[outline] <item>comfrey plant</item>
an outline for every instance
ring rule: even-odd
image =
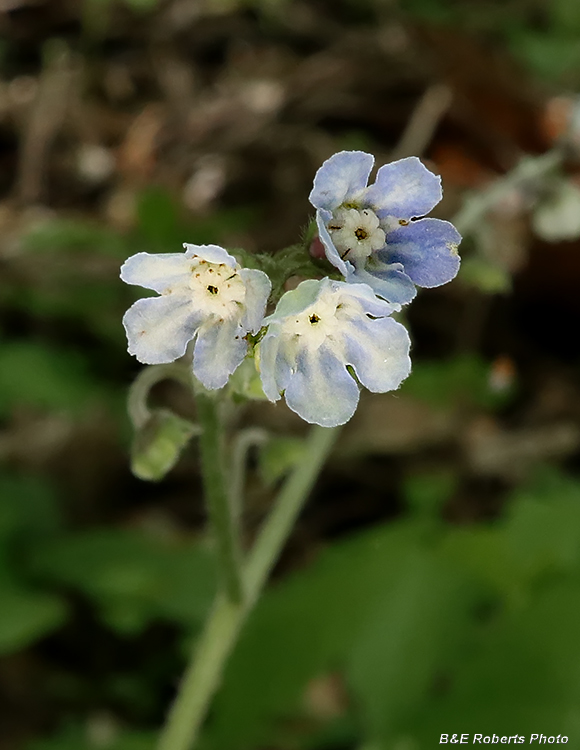
[[[123,317],[131,355],[152,367],[138,377],[130,395],[130,410],[137,432],[134,464],[140,477],[159,478],[173,465],[187,439],[199,434],[204,488],[223,584],[160,739],[159,750],[187,750],[193,746],[228,656],[247,614],[255,602],[336,437],[336,429],[355,414],[362,386],[375,394],[396,390],[411,371],[410,340],[406,328],[393,317],[416,296],[416,286],[433,287],[449,282],[458,272],[460,235],[450,222],[424,217],[441,199],[440,180],[414,156],[380,167],[374,184],[367,186],[374,159],[369,153],[344,151],[331,156],[317,172],[309,199],[316,210],[316,221],[302,243],[273,256],[249,256],[240,251],[230,253],[216,245],[185,245],[182,253],[157,254],[139,253],[126,260],[120,272],[123,281],[155,291],[158,296],[137,300]],[[240,395],[278,401],[283,397],[290,409],[314,426],[298,464],[287,479],[252,549],[243,556],[238,525],[246,450],[252,442],[270,439],[261,431],[250,431],[227,443],[224,434],[224,406]],[[193,386],[199,423],[196,427],[167,411],[151,412],[146,405],[148,391],[156,381],[170,377]],[[308,254],[316,229],[330,263],[317,261]],[[285,283],[293,276],[306,277],[295,288],[284,292]]]

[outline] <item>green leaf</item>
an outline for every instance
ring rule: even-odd
[[[470,528],[453,530],[444,541],[442,545],[442,553],[457,567],[468,571],[494,595],[498,595],[511,602],[519,602],[525,598],[525,592],[528,582],[524,573],[517,565],[511,549],[506,544],[505,534],[499,529],[477,526]]]
[[[553,34],[527,29],[523,29],[519,33],[513,34],[510,40],[510,45],[514,53],[521,59],[538,75],[547,79],[560,80],[566,76],[574,74],[574,80],[577,80],[577,71],[580,60],[580,49],[576,35],[564,33]]]
[[[580,572],[580,484],[576,480],[557,475],[550,471],[543,471],[527,486],[513,495],[505,517],[496,523],[452,530],[442,544],[442,552],[457,565],[466,569],[501,596],[512,610],[529,600],[535,585],[547,575]]]
[[[50,485],[46,481],[36,477],[7,473],[0,473],[0,542],[17,534],[24,536],[28,539],[55,533],[61,525],[61,519],[55,495]]]
[[[166,252],[183,252],[183,241],[189,241],[184,235],[184,228],[178,214],[176,201],[170,193],[159,187],[149,187],[141,192],[138,197],[137,209],[138,227],[139,232],[147,242],[150,248]],[[141,1],[136,0],[136,5]]]
[[[410,558],[401,571],[395,586],[378,601],[376,609],[360,631],[349,657],[347,673],[361,707],[366,726],[367,735],[390,743],[397,735],[401,726],[414,709],[428,694],[440,669],[453,658],[464,638],[468,599],[461,576],[458,571],[438,565],[431,555],[418,553]]]
[[[222,691],[217,698],[203,748],[236,750],[262,744],[276,744],[278,735],[283,731],[282,717],[298,717],[305,712],[301,702],[305,686],[310,679],[337,669],[353,659],[352,655],[372,630],[378,612],[382,613],[393,595],[404,598],[404,586],[430,568],[429,559],[425,563],[419,551],[422,527],[409,524],[393,524],[359,536],[325,551],[311,568],[295,575],[266,594],[258,605],[227,668]],[[441,607],[448,607],[453,596],[446,572],[437,584],[438,569],[427,579],[436,592],[445,593]],[[416,581],[411,595],[414,607],[422,594],[428,595]],[[420,626],[427,630],[432,624],[427,620]],[[434,594],[429,600],[435,609]]]
[[[55,596],[47,594],[34,592],[12,582],[3,574],[0,578],[0,654],[14,653],[24,648],[45,636],[62,625],[67,615],[67,609],[64,603]]]
[[[101,396],[100,386],[88,375],[85,360],[76,352],[49,347],[39,343],[19,341],[20,342],[5,342],[0,345],[0,414],[6,414],[12,407],[22,404],[50,410],[64,410],[70,412],[79,412],[90,399]]]
[[[529,486],[514,495],[505,517],[496,522],[457,528],[420,521],[397,522],[336,544],[321,553],[315,563],[267,591],[250,619],[228,667],[201,745],[206,750],[246,750],[256,746],[326,747],[344,730],[343,745],[362,743],[381,749],[401,746],[427,750],[438,735],[458,726],[462,732],[529,733],[540,723],[548,733],[573,735],[580,692],[580,653],[576,624],[580,616],[580,482],[544,471]],[[352,701],[342,714],[326,723],[309,712],[306,702],[310,681],[330,675],[343,676]],[[429,498],[428,482],[408,482],[406,493],[420,497],[417,504],[436,505],[453,483],[441,482],[437,501]],[[364,737],[356,737],[356,726],[364,727]]]
[[[23,249],[28,253],[47,253],[57,251],[89,252],[107,255],[122,259],[127,253],[127,246],[125,240],[119,235],[101,226],[88,221],[82,221],[69,219],[55,218],[41,223],[35,226],[22,237]]]
[[[86,726],[70,722],[62,727],[60,731],[48,738],[39,739],[29,742],[26,746],[26,750],[155,750],[157,736],[155,732],[123,730],[113,726],[110,729],[106,728],[103,737],[99,737],[89,721]]]
[[[256,223],[258,217],[255,208],[250,206],[218,211],[205,217],[197,217],[194,222],[185,222],[180,215],[180,205],[172,193],[158,186],[151,186],[139,193],[137,207],[138,227],[132,242],[136,249],[156,252],[183,252],[183,242],[195,244],[221,243],[221,238],[236,232],[246,231]],[[148,3],[155,0],[143,0]],[[138,4],[142,0],[134,0]]]
[[[207,612],[215,591],[215,576],[213,556],[207,550],[196,544],[165,541],[150,537],[137,531],[120,529],[97,529],[71,534],[38,545],[30,554],[29,569],[39,577],[80,590],[96,602],[103,618],[110,626],[122,632],[132,633],[139,632],[152,620],[161,619],[176,621],[185,626],[197,625]]]
[[[18,579],[19,570],[17,565],[25,555],[28,548],[37,545],[40,540],[55,534],[60,525],[60,517],[53,492],[45,482],[36,478],[6,473],[0,475],[0,654],[14,652],[22,649],[59,627],[66,617],[67,609],[64,603],[55,596],[34,590]]]
[[[575,0],[552,0],[547,7],[554,29],[558,30],[568,35],[577,35],[580,31],[580,4]]]
[[[454,473],[444,470],[420,474],[413,474],[405,478],[403,490],[407,505],[417,514],[433,517],[438,516],[443,506],[450,498],[457,486],[458,478]]]
[[[406,730],[422,748],[431,747],[435,737],[460,723],[462,732],[506,735],[542,732],[547,735],[576,735],[578,728],[578,703],[580,699],[580,641],[577,636],[577,624],[580,617],[580,581],[576,579],[557,584],[539,595],[530,605],[499,620],[493,626],[481,632],[479,642],[447,677],[447,688],[434,694],[430,702],[418,707],[414,715],[409,717]]]
[[[506,543],[513,551],[514,557],[522,568],[530,576],[553,570],[564,572],[580,569],[580,483],[576,480],[556,474],[551,471],[545,471],[538,474],[533,482],[516,493],[509,510],[505,526]]]

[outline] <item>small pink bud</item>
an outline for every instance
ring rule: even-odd
[[[310,245],[309,252],[311,257],[319,259],[325,259],[325,250],[323,245],[319,237],[317,235],[312,241]]]

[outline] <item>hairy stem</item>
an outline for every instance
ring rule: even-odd
[[[198,420],[202,430],[200,437],[201,460],[205,499],[210,521],[216,542],[221,575],[229,602],[240,603],[243,597],[241,574],[241,555],[239,547],[239,537],[235,515],[232,508],[230,492],[224,457],[224,437],[217,399],[203,392],[196,392],[196,399]]]
[[[233,602],[222,595],[218,596],[188,666],[180,689],[160,739],[158,750],[191,750],[194,746],[212,698],[219,685],[227,659],[236,644],[239,633],[247,616],[256,602],[270,573],[317,478],[330,452],[338,434],[338,429],[314,427],[309,436],[305,458],[287,480],[274,504],[272,511],[264,524],[243,571],[243,576],[246,596],[243,601]]]
[[[154,385],[164,380],[174,380],[181,383],[191,390],[191,375],[189,371],[177,363],[152,365],[142,369],[130,388],[127,405],[129,416],[134,427],[138,428],[144,426],[151,416],[151,411],[148,406],[149,394]]]

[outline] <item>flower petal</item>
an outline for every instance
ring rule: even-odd
[[[307,279],[299,284],[295,289],[285,292],[278,303],[274,312],[266,318],[264,322],[268,324],[275,321],[280,321],[287,317],[301,312],[311,305],[319,296],[321,288],[324,288],[329,280],[327,279],[318,280],[314,279]]]
[[[225,386],[230,376],[242,362],[247,352],[247,343],[243,336],[244,332],[239,323],[236,319],[218,320],[211,318],[204,323],[199,330],[195,344],[193,356],[193,373],[207,389],[217,389]]]
[[[245,331],[257,332],[261,327],[263,322],[267,301],[271,291],[272,286],[269,278],[263,271],[252,269],[240,269],[239,274],[243,281],[246,289],[245,308],[242,320],[242,325]]]
[[[435,287],[446,283],[455,277],[460,265],[460,258],[457,251],[457,247],[462,237],[451,223],[437,219],[428,218],[412,222],[387,234],[387,250],[380,253],[388,263],[402,263],[406,273],[417,285],[428,288]]]
[[[405,327],[391,318],[372,319],[365,317],[352,322],[344,336],[347,361],[353,366],[361,383],[372,392],[381,393],[396,389],[409,374],[411,369],[411,361],[409,356],[410,340]]]
[[[311,204],[316,208],[320,209],[333,210],[345,202],[358,198],[366,186],[375,158],[370,154],[358,151],[342,151],[334,155],[324,162],[317,172],[314,181],[314,186],[309,197]]]
[[[420,217],[430,212],[442,199],[441,179],[426,168],[417,157],[409,157],[382,166],[377,173],[376,182],[367,189],[364,198],[364,205],[373,209],[381,219],[391,216],[406,220],[416,217]]]
[[[401,304],[392,304],[378,297],[369,285],[358,281],[356,284],[337,281],[330,281],[331,288],[348,293],[349,296],[354,297],[361,303],[363,308],[366,313],[375,317],[384,317],[401,310]]]
[[[184,253],[153,254],[142,252],[128,258],[121,267],[120,275],[122,280],[129,284],[141,286],[161,293],[166,292],[175,287],[187,286],[191,266],[191,262]]]
[[[389,301],[401,305],[409,303],[416,295],[415,285],[404,271],[399,263],[384,266],[383,269],[370,272],[364,269],[357,269],[354,273],[347,275],[346,282],[351,284],[360,283],[370,286],[376,295]]]
[[[327,223],[331,220],[332,216],[331,211],[322,210],[318,210],[316,216],[317,225],[319,233],[319,237],[324,246],[327,259],[345,276],[355,267],[348,261],[344,261],[341,257],[332,240],[330,234],[327,229]]]
[[[236,268],[239,266],[235,258],[231,255],[222,247],[215,245],[199,245],[184,243],[183,246],[186,250],[185,255],[188,259],[196,256],[210,263],[223,264]]]
[[[300,352],[297,361],[297,370],[293,372],[285,392],[285,396],[288,406],[307,422],[318,424],[324,427],[333,427],[346,423],[355,412],[359,398],[359,389],[355,381],[348,373],[343,363],[323,345],[317,351],[306,348]]]
[[[279,400],[281,394],[287,387],[291,376],[292,366],[287,352],[282,344],[282,340],[278,326],[274,323],[260,344],[259,353],[259,367],[263,391],[269,400],[273,402]]]
[[[200,322],[201,314],[192,306],[191,295],[175,293],[158,297],[140,299],[129,308],[122,319],[128,339],[128,351],[144,364],[155,364],[171,362],[184,355],[188,343],[193,337]]]

